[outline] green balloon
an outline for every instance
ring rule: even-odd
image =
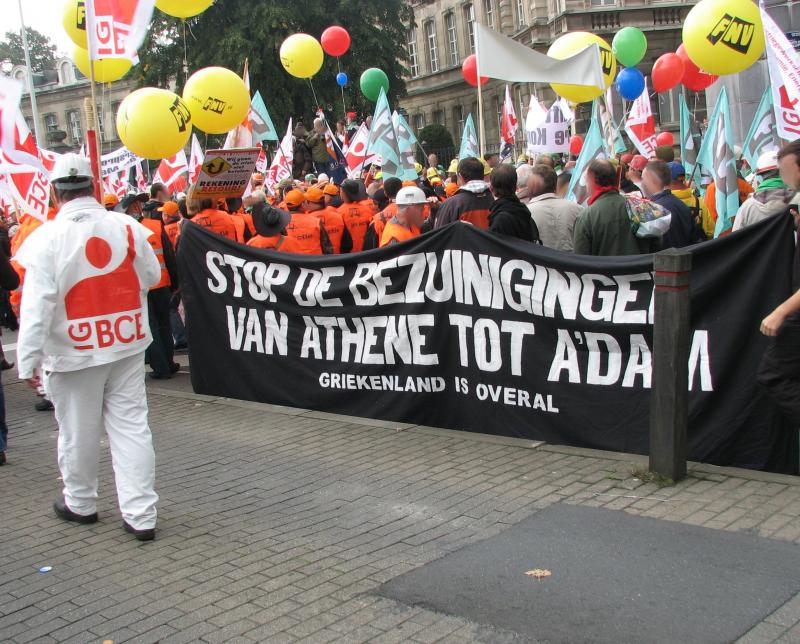
[[[613,53],[620,63],[626,67],[632,67],[638,64],[643,59],[647,49],[647,39],[644,33],[640,29],[633,27],[625,27],[618,32],[614,37],[612,43],[612,49]]]
[[[360,78],[360,85],[363,95],[368,99],[374,102],[378,100],[380,93],[380,89],[383,88],[385,92],[388,92],[389,86],[389,80],[385,72],[377,68],[369,68],[363,72]]]

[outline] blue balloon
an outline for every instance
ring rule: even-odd
[[[349,79],[347,74],[343,72],[339,72],[336,76],[336,80],[337,84],[341,87],[343,87],[347,85]]]
[[[630,68],[623,68],[618,74],[615,83],[617,91],[622,98],[633,101],[641,95],[645,88],[645,79],[642,73],[637,69],[632,67]]]

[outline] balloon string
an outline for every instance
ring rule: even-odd
[[[343,111],[343,118],[346,123],[347,117],[346,119],[347,112],[344,93],[344,86],[340,84],[341,93],[342,97]],[[337,56],[337,65],[339,73],[341,73],[340,57]]]
[[[185,77],[188,77],[188,61],[187,50],[186,27],[186,20],[182,18],[183,34],[184,53],[183,62],[183,69]]]
[[[314,101],[316,108],[315,112],[321,109],[321,107],[318,102],[318,100],[311,80],[309,77],[308,82],[311,89]]]

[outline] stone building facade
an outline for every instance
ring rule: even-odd
[[[56,61],[55,69],[33,75],[39,116],[39,129],[44,140],[39,146],[59,152],[77,151],[85,141],[87,126],[85,100],[88,99],[91,107],[91,93],[89,80],[82,75],[69,58],[61,58]],[[116,131],[115,119],[119,105],[126,96],[136,88],[135,80],[121,80],[110,84],[96,85],[96,95],[102,142],[102,153],[112,151],[122,146]],[[30,97],[27,90],[27,69],[23,66],[14,66],[9,75],[20,81],[25,89],[21,103],[22,111],[30,129],[34,131]]]
[[[623,27],[634,26],[642,29],[648,40],[648,50],[644,60],[637,67],[648,76],[655,60],[664,53],[675,50],[680,44],[683,21],[694,2],[669,0],[411,0],[416,24],[407,31],[408,68],[407,95],[400,103],[416,130],[433,122],[447,127],[458,146],[466,117],[471,112],[477,123],[477,91],[462,80],[461,65],[464,59],[474,51],[473,24],[479,22],[544,53],[556,38],[571,31],[590,31],[611,42],[616,32]],[[483,88],[484,120],[487,152],[499,148],[499,120],[506,82],[491,80]],[[518,117],[522,122],[532,93],[548,105],[556,98],[548,84],[512,83],[511,91]],[[678,89],[652,98],[653,113],[662,129],[678,130]],[[705,115],[705,95],[687,92],[687,103],[701,122]],[[578,132],[586,129],[591,108],[589,103],[577,107]],[[622,116],[623,104],[614,91],[617,120]]]

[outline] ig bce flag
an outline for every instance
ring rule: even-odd
[[[156,0],[85,0],[89,56],[91,60],[104,59],[120,59],[135,60],[137,50],[143,41],[150,24]]]

